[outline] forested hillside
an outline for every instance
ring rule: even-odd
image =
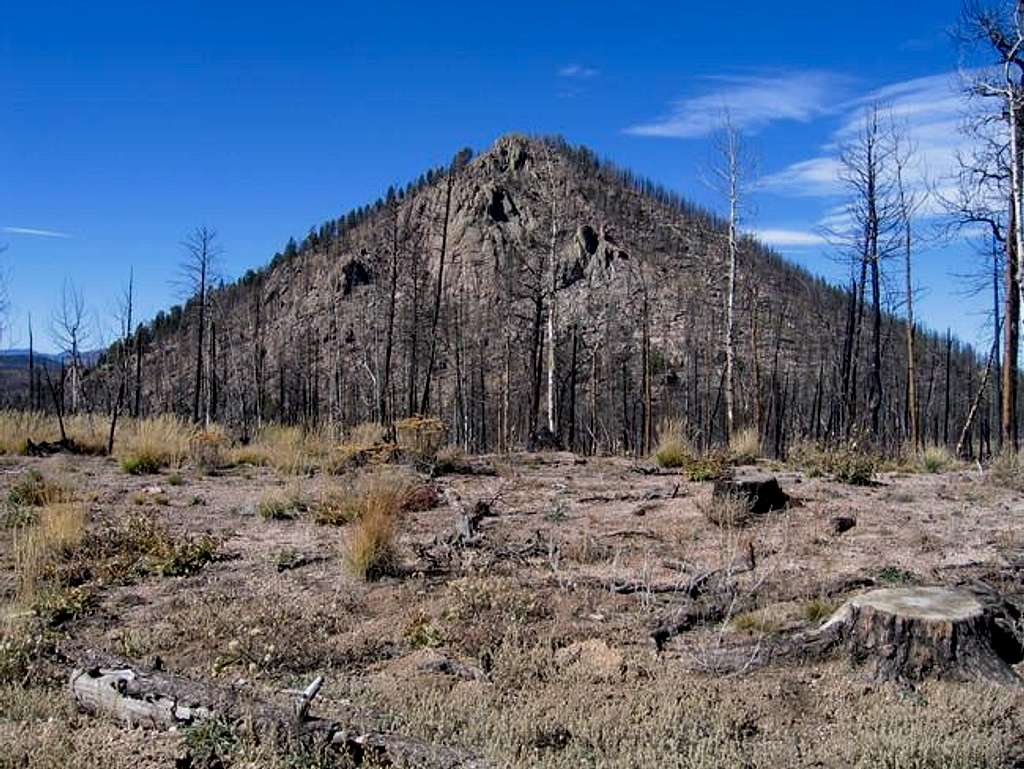
[[[372,205],[325,224],[234,284],[209,289],[216,243],[209,230],[195,233],[192,267],[210,267],[201,296],[158,317],[128,340],[128,408],[143,415],[167,411],[232,425],[245,437],[265,422],[353,424],[369,420],[385,422],[417,413],[437,415],[449,423],[451,440],[473,451],[550,441],[587,452],[648,452],[663,420],[682,419],[695,442],[708,446],[725,439],[725,354],[726,222],[564,140],[508,135],[475,159],[469,151]],[[870,432],[870,293],[852,270],[854,294],[827,284],[750,239],[740,241],[735,296],[735,424],[757,428],[767,449],[780,453],[799,439],[846,439]],[[916,343],[921,441],[955,443],[981,384],[985,360],[955,341],[922,331]],[[880,329],[882,397],[876,443],[892,447],[908,439],[906,339],[902,320],[883,312]],[[984,394],[967,448],[991,440],[995,398]],[[110,384],[94,376],[92,386],[112,398]],[[107,363],[121,357],[118,343]]]

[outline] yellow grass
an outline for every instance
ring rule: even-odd
[[[325,505],[323,498],[316,519],[324,523],[351,523],[344,540],[344,564],[347,571],[354,576],[371,581],[392,571],[396,560],[394,544],[398,519],[416,487],[412,479],[401,473],[384,471],[363,476],[348,490],[339,493]]]
[[[190,453],[191,444],[196,432],[194,427],[184,420],[170,415],[162,415],[157,417],[126,424],[115,447],[115,454],[120,460],[124,469],[128,472],[136,474],[158,471],[162,467],[180,468]]]
[[[730,452],[736,459],[746,461],[751,461],[755,460],[761,456],[760,438],[755,427],[751,426],[738,431],[733,434],[730,440],[729,445]]]
[[[346,570],[352,575],[361,579],[372,580],[385,575],[393,569],[396,559],[394,547],[394,540],[396,532],[396,517],[376,508],[372,513],[364,515],[350,528],[345,537],[343,558]]]
[[[667,469],[683,467],[694,454],[692,447],[685,434],[685,426],[681,420],[670,420],[662,421],[658,428],[659,440],[654,455],[654,459],[659,466]]]
[[[39,513],[38,523],[15,531],[13,545],[14,572],[17,580],[17,599],[23,605],[31,603],[37,593],[41,581],[56,557],[73,549],[80,544],[85,534],[86,514],[81,505],[74,503],[60,503],[45,506]]]

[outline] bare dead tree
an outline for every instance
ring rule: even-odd
[[[65,280],[63,284],[59,304],[53,315],[51,326],[53,339],[68,363],[70,381],[71,413],[78,413],[81,398],[82,356],[83,347],[88,345],[92,337],[92,330],[89,324],[84,296],[71,280]]]
[[[118,373],[118,387],[115,402],[112,409],[107,444],[107,454],[112,455],[118,419],[124,406],[128,384],[131,362],[130,339],[133,326],[134,296],[134,273],[132,268],[129,273],[129,280],[121,298],[116,313],[116,320],[119,327],[120,335],[117,350],[118,358],[115,362]]]
[[[915,339],[914,292],[912,265],[915,241],[915,218],[925,201],[925,195],[911,186],[907,177],[916,156],[916,147],[907,137],[905,130],[900,126],[893,126],[892,132],[895,205],[900,227],[902,231],[902,246],[904,261],[904,276],[907,372],[907,414],[911,446],[916,450],[921,444],[918,401]]]
[[[725,321],[724,337],[725,365],[724,381],[725,425],[726,440],[730,439],[736,427],[735,404],[736,321],[735,311],[739,239],[739,229],[745,205],[745,197],[754,175],[754,161],[740,130],[731,120],[727,111],[723,116],[721,127],[715,141],[716,160],[710,170],[710,182],[712,187],[726,199],[728,205],[726,287],[723,297]]]
[[[858,250],[862,268],[870,273],[872,307],[869,389],[870,432],[876,442],[881,436],[881,417],[883,398],[881,337],[882,329],[882,260],[891,254],[898,243],[899,227],[899,211],[894,195],[893,157],[895,153],[891,131],[883,125],[880,105],[874,104],[867,107],[854,138],[842,148],[840,178],[848,191],[849,199],[847,210],[849,228],[845,235],[851,249]]]
[[[217,262],[222,252],[216,241],[217,235],[216,231],[204,225],[196,228],[185,237],[181,244],[184,251],[184,259],[180,266],[181,284],[194,304],[196,317],[195,368],[192,402],[192,421],[198,424],[201,418],[202,395],[204,391],[204,345],[208,313],[209,289],[216,273]],[[209,419],[209,408],[205,417]]]

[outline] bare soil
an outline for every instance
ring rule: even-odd
[[[312,709],[319,714],[358,712],[369,726],[475,751],[500,767],[1024,767],[1024,694],[1018,689],[976,683],[872,684],[847,659],[807,660],[718,675],[710,662],[716,649],[742,647],[812,627],[865,584],[968,586],[981,581],[1011,598],[1024,593],[1024,498],[974,471],[881,476],[875,487],[853,487],[764,464],[794,501],[790,509],[761,516],[742,528],[721,528],[706,520],[712,484],[687,482],[677,473],[644,469],[629,460],[550,453],[473,459],[496,475],[452,475],[430,480],[441,494],[437,508],[405,514],[400,522],[398,574],[368,584],[345,573],[341,557],[346,527],[321,526],[302,513],[291,520],[264,520],[257,512],[260,499],[273,489],[288,490],[314,503],[334,477],[283,477],[268,468],[235,467],[211,476],[185,470],[176,486],[167,474],[133,478],[108,459],[64,456],[6,459],[0,478],[1,497],[28,467],[69,484],[87,504],[92,527],[144,514],[179,536],[209,534],[219,542],[218,559],[190,577],[149,575],[125,584],[95,585],[96,604],[50,631],[54,637],[199,679],[220,681],[283,703],[317,674],[328,681]],[[144,732],[76,713],[68,706],[59,664],[47,663],[28,681],[0,686],[0,766],[172,766],[188,752],[186,734]],[[680,634],[658,654],[649,633],[676,606],[694,575],[731,563],[752,548],[757,568],[735,579],[745,610]],[[238,766],[308,766],[272,747],[228,742],[219,760]],[[468,507],[485,499],[494,514],[482,519],[477,543],[454,545],[455,500]],[[0,605],[14,600],[13,528],[0,529]],[[854,528],[836,535],[831,520],[840,514],[857,518]],[[455,660],[482,675],[455,675],[436,660]]]

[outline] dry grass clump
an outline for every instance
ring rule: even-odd
[[[722,528],[735,528],[744,526],[750,522],[753,516],[750,501],[744,497],[733,495],[720,496],[712,495],[709,499],[697,501],[697,507],[708,521]]]
[[[297,485],[293,485],[286,489],[277,489],[269,491],[262,496],[257,504],[257,513],[265,520],[289,520],[306,511],[308,507],[304,496]]]
[[[378,470],[364,473],[344,484],[326,486],[322,489],[320,499],[314,510],[314,520],[318,523],[328,525],[342,525],[356,522],[365,517],[379,512],[391,516],[407,510],[428,509],[434,504],[424,505],[425,498],[433,493],[429,501],[436,502],[436,492],[420,483],[410,474],[399,471]]]
[[[862,447],[855,440],[839,446],[820,446],[809,443],[800,444],[790,451],[789,459],[812,477],[831,475],[840,482],[852,485],[872,485],[881,463],[879,457]]]
[[[49,503],[41,509],[36,524],[15,530],[13,537],[13,568],[17,585],[17,601],[24,606],[29,606],[37,599],[44,582],[59,561],[67,558],[85,537],[87,516],[83,508],[75,503]]]
[[[324,463],[329,455],[332,442],[326,430],[308,430],[298,426],[284,425],[267,425],[261,429],[250,444],[233,450],[229,456],[235,464],[247,464],[257,466],[270,466],[280,473],[288,475],[307,475]]]
[[[729,450],[734,464],[749,464],[755,462],[761,455],[760,437],[755,427],[750,426],[734,433],[731,437],[729,443]]]
[[[382,509],[376,509],[359,518],[346,532],[344,543],[343,562],[347,571],[353,576],[370,581],[393,573],[398,561],[395,545],[397,513],[387,513]]]
[[[31,439],[38,442],[44,440],[55,440],[59,438],[56,421],[41,412],[23,411],[5,409],[0,411],[0,454],[24,454],[27,446],[27,441]]]
[[[34,507],[69,502],[74,499],[74,492],[66,484],[49,480],[45,478],[41,471],[33,468],[24,472],[13,485],[8,495],[8,499],[12,505]]]
[[[348,573],[363,579],[372,580],[392,572],[397,564],[397,555],[394,543],[399,515],[418,503],[420,485],[407,473],[379,471],[361,476],[349,487],[325,491],[316,513],[316,521],[336,525],[343,523],[349,524],[344,543],[344,562]]]
[[[679,420],[666,420],[660,424],[658,429],[659,441],[654,454],[654,459],[659,466],[666,469],[673,469],[683,467],[694,455],[693,449],[685,434],[685,425]]]
[[[441,420],[435,418],[419,416],[413,416],[395,423],[395,427],[398,444],[402,450],[419,457],[430,458],[434,456],[446,445],[447,437],[447,425]]]
[[[231,443],[231,438],[223,428],[215,424],[204,429],[198,430],[192,435],[189,444],[189,459],[192,465],[202,472],[213,473],[229,464],[230,460],[229,451]]]
[[[136,475],[157,473],[164,467],[180,468],[190,453],[190,448],[195,432],[194,428],[184,420],[171,415],[162,415],[150,419],[140,420],[130,424],[123,434],[118,451],[122,468],[125,472]]]
[[[1024,467],[1021,463],[1020,455],[1011,451],[1004,451],[990,461],[987,470],[986,478],[995,485],[1018,491],[1024,490]]]
[[[6,409],[0,411],[0,454],[25,454],[29,439],[37,443],[58,441],[61,437],[58,420],[55,416],[39,412]],[[68,438],[82,454],[98,455],[106,453],[108,425],[105,420],[90,414],[65,416],[65,430]]]
[[[946,447],[940,446],[930,446],[925,449],[920,458],[921,465],[925,472],[932,473],[939,473],[944,472],[955,465],[956,461],[951,452]]]

